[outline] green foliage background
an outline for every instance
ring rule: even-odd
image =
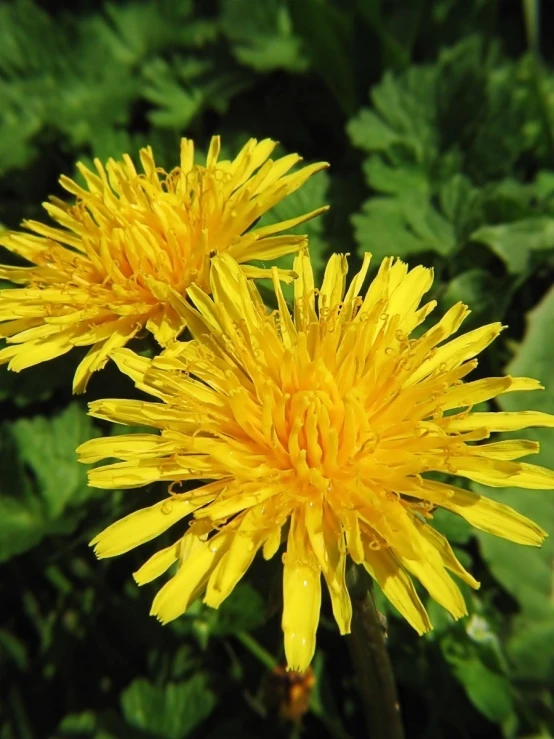
[[[75,162],[136,152],[151,143],[163,167],[176,166],[180,135],[193,136],[202,150],[213,133],[221,133],[228,153],[250,136],[277,138],[285,151],[299,151],[307,161],[328,160],[332,167],[276,209],[273,217],[286,217],[329,202],[332,212],[307,226],[315,259],[321,265],[332,250],[351,252],[352,269],[362,251],[401,257],[435,267],[434,294],[443,310],[460,298],[470,304],[472,325],[498,320],[510,325],[480,363],[482,375],[507,371],[539,377],[548,388],[541,395],[520,393],[499,401],[500,409],[534,408],[554,412],[554,88],[553,5],[532,0],[202,0],[142,0],[64,3],[5,0],[0,6],[0,223],[15,228],[23,217],[42,217],[40,203],[50,194],[61,195],[57,176],[75,173]],[[42,737],[176,739],[183,737],[364,737],[362,714],[345,640],[340,638],[324,602],[315,666],[317,685],[301,728],[275,720],[265,681],[270,662],[282,662],[279,561],[258,564],[218,613],[197,603],[187,615],[164,629],[147,616],[155,585],[138,589],[130,577],[148,551],[97,563],[86,544],[96,532],[120,516],[160,497],[157,489],[112,494],[87,488],[85,470],[75,462],[74,447],[94,435],[117,432],[86,417],[84,399],[70,396],[70,378],[79,358],[70,356],[16,376],[0,368],[0,681],[0,739],[33,739]],[[471,616],[455,624],[437,605],[429,604],[436,631],[419,639],[379,597],[388,621],[388,644],[397,677],[408,738],[554,737],[554,546],[550,538],[541,550],[527,549],[473,531],[446,513],[435,520],[482,583],[481,591],[466,593]],[[551,492],[492,490],[554,534],[554,497]],[[133,395],[131,385],[110,367],[93,379],[86,399]],[[541,463],[554,467],[554,435],[538,429],[530,435],[542,442]]]

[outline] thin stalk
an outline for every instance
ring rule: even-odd
[[[236,637],[249,652],[263,665],[270,670],[276,667],[278,663],[276,659],[249,634],[243,631],[236,633]]]
[[[367,735],[371,739],[405,739],[401,720],[400,709],[393,672],[384,640],[383,628],[378,616],[371,589],[371,581],[359,567],[354,567],[349,571],[350,589],[353,609],[352,630],[348,643],[351,657],[358,680],[358,688],[366,721]]]

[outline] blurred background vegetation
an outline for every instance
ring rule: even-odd
[[[75,175],[75,162],[136,153],[150,143],[162,167],[177,165],[179,137],[193,137],[204,151],[212,134],[221,133],[226,153],[233,153],[248,136],[276,138],[284,151],[301,153],[307,161],[328,160],[332,166],[275,209],[280,219],[330,202],[330,214],[308,225],[313,256],[320,266],[331,251],[351,252],[354,268],[362,251],[397,256],[435,267],[434,296],[443,310],[459,299],[470,303],[472,324],[501,320],[510,326],[486,353],[477,372],[494,375],[507,371],[539,377],[548,389],[539,397],[522,393],[499,399],[501,409],[534,408],[554,412],[554,210],[554,3],[514,0],[130,0],[123,2],[3,0],[0,5],[0,224],[15,228],[22,218],[42,218],[41,203],[50,194],[63,195],[56,181],[61,173]],[[116,494],[87,488],[85,470],[75,463],[74,447],[96,434],[117,432],[87,418],[85,399],[70,396],[70,378],[79,358],[73,354],[18,376],[0,368],[0,739],[38,739],[42,737],[176,739],[184,737],[364,737],[362,712],[345,639],[340,637],[324,602],[310,708],[299,724],[284,718],[292,693],[281,675],[270,676],[271,665],[282,663],[279,561],[258,565],[217,613],[197,603],[186,616],[164,628],[147,615],[156,585],[138,589],[130,576],[149,552],[130,553],[114,561],[96,562],[87,544],[94,534],[120,516],[161,495],[153,489]],[[471,615],[456,624],[434,603],[428,604],[437,629],[421,639],[377,596],[387,620],[388,641],[409,738],[554,737],[554,546],[551,538],[541,550],[529,550],[473,531],[452,515],[437,515],[436,522],[483,585],[478,593],[465,593]],[[553,493],[510,490],[491,491],[554,533]],[[135,393],[127,381],[110,368],[94,377],[86,399]],[[554,467],[554,437],[546,430],[529,434],[542,441],[541,463]]]

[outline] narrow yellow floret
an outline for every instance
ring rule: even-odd
[[[479,529],[524,545],[540,546],[546,534],[538,525],[506,506],[459,487],[426,478],[427,472],[447,473],[493,486],[554,489],[554,472],[517,460],[538,450],[538,445],[528,440],[487,441],[491,431],[554,425],[554,417],[544,413],[471,413],[472,406],[507,392],[541,389],[536,380],[508,376],[466,381],[477,362],[475,357],[497,337],[503,326],[494,323],[453,338],[469,311],[459,303],[416,339],[411,337],[435,306],[434,300],[419,307],[432,282],[432,271],[386,258],[366,293],[361,293],[370,258],[346,288],[347,260],[338,254],[330,258],[320,290],[315,288],[309,257],[303,252],[295,260],[294,309],[291,316],[276,271],[272,272],[278,309],[269,314],[254,286],[227,254],[215,257],[210,275],[211,297],[195,285],[188,292],[191,303],[179,306],[195,340],[174,343],[154,361],[139,357],[126,348],[113,353],[116,363],[139,387],[162,402],[103,400],[91,403],[91,415],[116,422],[151,426],[160,432],[91,440],[78,449],[84,462],[113,457],[122,461],[90,471],[90,484],[103,488],[133,487],[157,480],[172,482],[169,497],[159,505],[132,514],[97,536],[93,543],[99,556],[113,556],[152,538],[192,513],[192,526],[178,526],[174,544],[151,557],[135,575],[139,584],[151,581],[177,563],[177,570],[156,596],[151,612],[164,623],[180,616],[194,599],[203,595],[207,604],[217,608],[245,573],[259,550],[269,560],[285,540],[282,625],[289,668],[304,671],[313,656],[321,601],[321,576],[325,580],[340,633],[350,631],[351,605],[345,579],[347,558],[363,566],[388,598],[420,635],[432,626],[411,578],[415,578],[456,619],[467,613],[464,599],[451,574],[476,589],[479,584],[457,559],[447,540],[431,526],[436,506],[460,516]],[[177,493],[176,483],[193,479],[210,481],[190,492]]]
[[[205,166],[194,164],[194,142],[182,139],[180,165],[168,173],[157,167],[150,146],[140,151],[142,172],[138,172],[128,154],[119,163],[111,159],[105,166],[95,159],[96,173],[81,164],[77,166],[87,186],[83,187],[63,175],[59,182],[75,199],[72,205],[55,198],[43,205],[56,226],[30,220],[22,223],[29,233],[6,232],[0,235],[0,244],[31,263],[31,267],[0,266],[0,277],[21,284],[22,288],[0,290],[0,337],[8,338],[8,346],[0,351],[0,364],[8,362],[11,370],[18,371],[64,354],[76,346],[91,346],[74,377],[74,392],[83,392],[92,373],[103,367],[113,352],[146,328],[163,347],[172,341],[185,327],[179,307],[191,284],[209,291],[210,256],[224,251],[241,264],[253,260],[270,260],[298,250],[307,243],[305,237],[282,233],[325,211],[320,209],[264,227],[251,228],[257,219],[302,185],[309,177],[328,165],[321,162],[290,172],[301,159],[296,153],[276,160],[269,159],[277,142],[249,140],[234,160],[219,160],[220,142],[218,135],[212,139]],[[243,271],[249,277],[270,276],[267,270],[244,264]],[[292,280],[291,272],[282,270],[279,278]]]

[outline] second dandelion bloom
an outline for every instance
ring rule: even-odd
[[[208,291],[210,255],[225,251],[241,264],[254,260],[271,260],[302,248],[307,239],[285,232],[324,211],[324,207],[289,220],[255,228],[255,221],[327,165],[322,162],[291,171],[301,159],[296,153],[274,160],[270,158],[277,142],[251,139],[233,160],[220,160],[220,137],[212,138],[205,165],[194,164],[194,142],[182,139],[180,165],[168,173],[157,167],[150,146],[140,151],[141,173],[127,154],[120,163],[110,159],[106,166],[96,159],[94,172],[78,164],[84,187],[64,176],[59,182],[75,200],[71,205],[55,198],[44,205],[55,226],[29,220],[23,223],[29,232],[0,234],[0,244],[32,264],[24,267],[0,266],[0,277],[22,285],[18,288],[0,290],[0,337],[8,337],[8,346],[0,351],[0,364],[9,362],[9,368],[18,371],[64,354],[76,346],[91,347],[78,367],[74,380],[74,392],[83,392],[92,373],[103,367],[114,349],[123,346],[143,329],[152,333],[160,345],[165,346],[185,328],[182,312],[175,305],[193,283]],[[268,276],[266,270],[244,264],[244,273],[250,277]],[[290,279],[290,273],[281,272],[281,278]]]
[[[158,401],[106,400],[91,403],[92,415],[119,423],[154,427],[158,432],[91,440],[80,447],[81,460],[90,463],[109,457],[123,460],[90,471],[91,485],[107,488],[132,488],[158,481],[170,483],[168,496],[153,506],[135,512],[107,528],[93,541],[98,557],[118,556],[172,528],[175,543],[153,555],[134,575],[139,585],[155,579],[177,563],[177,570],[156,595],[151,612],[165,623],[180,616],[195,598],[202,596],[208,605],[218,607],[244,575],[259,550],[269,560],[286,540],[283,559],[283,630],[288,666],[302,672],[313,657],[324,578],[336,620],[342,634],[350,631],[351,605],[345,579],[347,559],[364,566],[398,610],[420,634],[432,626],[411,578],[417,578],[434,599],[457,619],[466,613],[465,603],[452,575],[477,588],[474,577],[458,561],[447,540],[433,527],[433,509],[440,506],[480,529],[524,545],[540,545],[546,532],[511,508],[426,474],[445,473],[495,487],[554,488],[554,472],[517,460],[538,450],[538,444],[527,440],[486,441],[492,432],[554,425],[554,417],[540,412],[471,412],[472,406],[507,392],[540,389],[537,380],[509,376],[466,380],[477,364],[476,358],[502,330],[497,322],[452,338],[470,311],[460,302],[415,339],[413,334],[435,307],[434,301],[421,304],[432,283],[432,271],[386,258],[367,291],[362,291],[370,256],[347,287],[347,259],[337,254],[330,258],[321,287],[316,290],[309,257],[304,253],[295,260],[294,309],[289,313],[276,270],[273,275],[278,310],[269,314],[256,289],[233,260],[225,255],[214,258],[210,277],[211,297],[195,285],[187,292],[192,303],[178,306],[195,339],[187,344],[175,343],[162,356],[150,361],[122,348],[113,355],[119,367]],[[192,480],[208,481],[189,492],[181,492],[179,483]]]

